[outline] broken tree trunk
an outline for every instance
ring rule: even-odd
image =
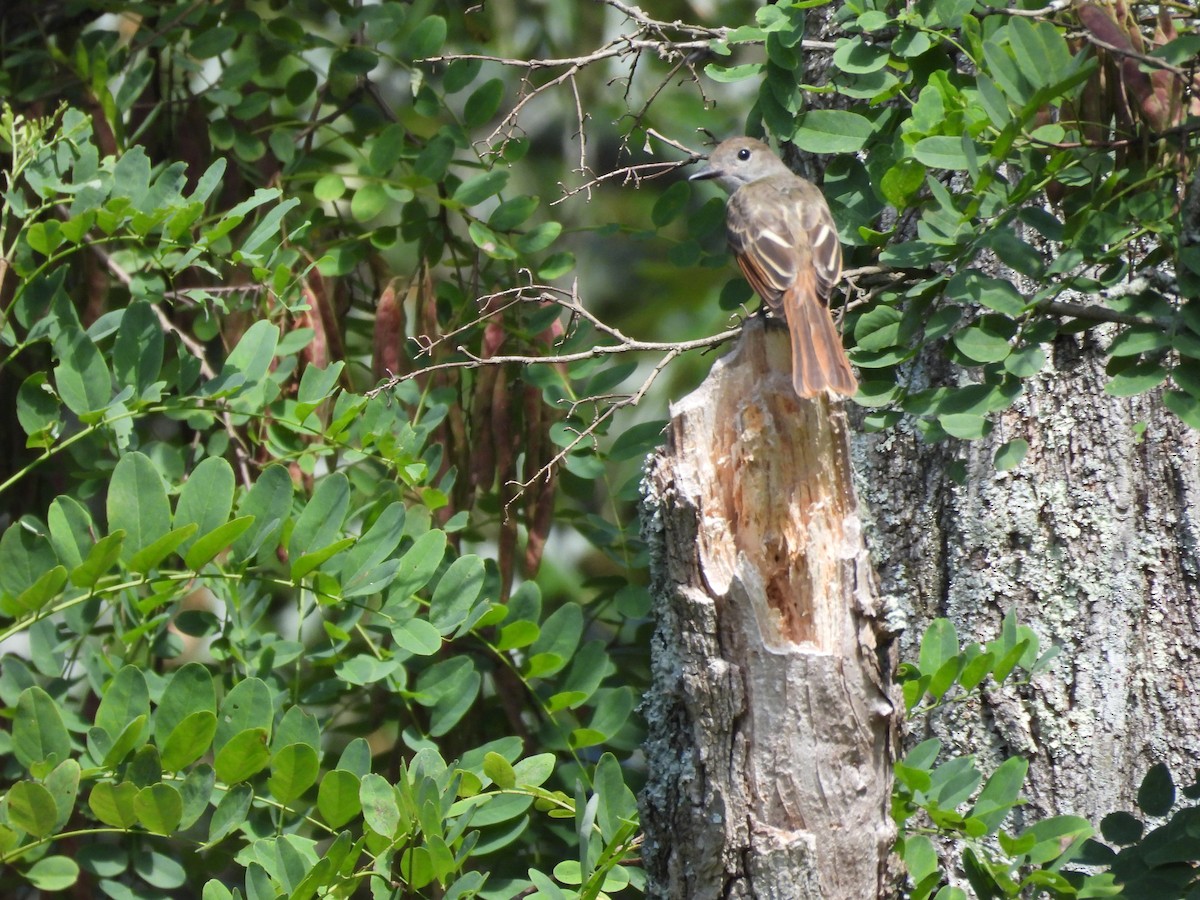
[[[646,703],[648,783],[641,797],[650,896],[684,899],[741,898],[860,900],[889,895],[893,881],[888,859],[894,835],[889,813],[893,743],[892,642],[880,615],[876,585],[863,542],[852,478],[846,415],[840,403],[798,400],[790,385],[787,334],[755,319],[698,390],[674,407],[666,447],[652,459],[646,478],[645,532],[651,548],[657,627],[653,645],[653,683]]]

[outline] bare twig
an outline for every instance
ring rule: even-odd
[[[667,354],[654,368],[659,371],[681,354],[691,351],[709,349],[728,341],[739,333],[740,328],[733,328],[706,337],[680,342],[646,341],[630,338],[586,309],[579,299],[575,284],[569,291],[558,287],[534,284],[529,286],[511,289],[483,297],[478,302],[484,312],[470,323],[450,333],[436,337],[425,335],[414,338],[420,348],[420,355],[429,356],[433,349],[517,303],[554,303],[575,317],[586,321],[598,331],[612,339],[614,343],[598,344],[586,350],[548,355],[531,355],[519,354],[479,357],[460,344],[453,348],[465,358],[427,366],[406,374],[394,375],[365,394],[372,398],[393,388],[403,381],[441,371],[456,369],[462,370],[501,365],[558,365],[634,352],[651,352]],[[632,396],[634,403],[639,402],[650,385],[646,385]]]

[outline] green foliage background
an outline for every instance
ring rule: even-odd
[[[93,884],[108,897],[595,896],[638,892],[635,756],[649,627],[635,512],[640,458],[660,439],[661,393],[681,394],[709,364],[693,354],[657,376],[669,350],[625,354],[626,334],[661,343],[718,333],[748,294],[721,251],[722,198],[694,192],[675,169],[703,147],[696,130],[766,132],[805,154],[832,154],[822,179],[858,277],[844,315],[868,429],[910,421],[930,440],[978,438],[1049,361],[1056,336],[1105,323],[1113,330],[1110,393],[1166,387],[1164,403],[1200,426],[1199,256],[1186,228],[1196,143],[1194,16],[1145,24],[1122,6],[1000,12],[974,2],[717,4],[707,15],[685,3],[659,4],[652,18],[618,2],[491,2],[466,12],[430,2],[59,2],[3,8],[0,253],[0,695],[11,730],[0,735],[0,888],[62,891]],[[1020,438],[999,450],[998,467],[1019,465],[1026,447]],[[828,16],[833,41],[804,42],[819,16]],[[613,416],[637,398],[643,421]]]

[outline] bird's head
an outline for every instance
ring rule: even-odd
[[[706,168],[690,176],[689,181],[714,179],[731,193],[746,184],[779,174],[790,175],[790,171],[764,142],[750,137],[735,137],[727,140],[718,145],[711,154]]]

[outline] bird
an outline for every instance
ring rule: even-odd
[[[830,295],[842,272],[842,252],[834,220],[822,193],[816,186],[792,172],[765,142],[749,137],[735,137],[721,142],[709,156],[707,168],[690,176],[690,181],[714,179],[730,194],[726,209],[727,242],[744,277],[775,315],[782,315],[789,331],[792,355],[792,380],[796,395],[807,400],[829,391],[849,397],[857,391],[857,383],[828,307]]]

